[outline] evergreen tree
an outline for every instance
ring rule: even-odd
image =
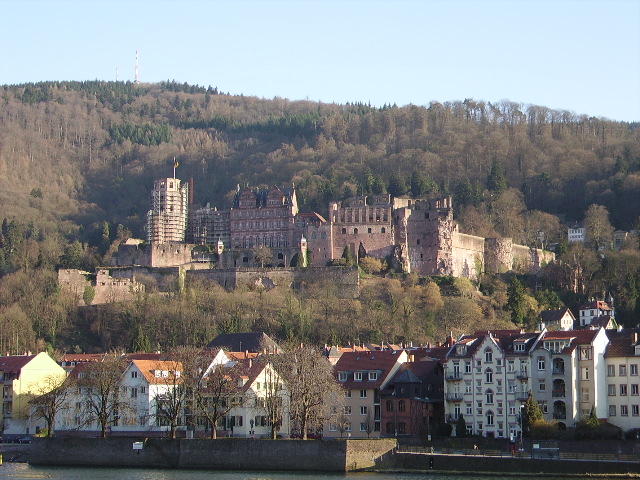
[[[494,193],[496,197],[500,195],[507,190],[508,186],[506,175],[504,169],[500,163],[495,159],[492,164],[490,172],[487,181],[487,189]]]
[[[466,422],[464,418],[463,414],[459,414],[456,424],[456,436],[458,437],[462,437],[466,436],[467,432],[466,426]]]
[[[531,393],[530,391],[524,406],[522,414],[522,425],[523,435],[526,434],[526,435],[530,434],[531,430],[531,426],[540,421],[544,421],[543,412]]]
[[[507,289],[507,302],[506,307],[511,313],[511,319],[514,324],[521,325],[525,319],[527,315],[525,297],[525,288],[521,281],[514,275]]]

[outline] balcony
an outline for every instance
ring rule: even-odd
[[[552,390],[552,397],[556,397],[558,398],[565,397],[566,395],[566,391],[563,389],[559,389],[555,390],[556,389]]]
[[[566,419],[566,412],[554,412],[553,415],[553,419]]]
[[[516,391],[515,394],[516,399],[519,400],[524,401],[528,399],[529,393],[528,391]]]
[[[463,394],[459,392],[454,392],[452,393],[447,393],[445,397],[446,402],[447,401],[451,401],[455,402],[458,401],[462,401],[463,397]]]
[[[458,421],[458,415],[452,414],[447,414],[446,417],[446,422],[450,423],[454,423]]]
[[[462,373],[458,371],[459,372],[453,371],[455,372],[447,373],[446,376],[446,380],[451,381],[458,381],[462,380]]]
[[[516,378],[522,380],[527,380],[529,377],[528,371],[526,370],[521,370],[516,374]]]

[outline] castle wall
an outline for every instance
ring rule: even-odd
[[[84,295],[87,288],[93,288],[93,297],[89,304],[93,305],[125,301],[134,298],[137,293],[144,290],[144,286],[135,281],[132,274],[116,276],[110,276],[111,272],[107,269],[98,269],[95,274],[75,269],[61,269],[58,273],[58,282],[62,289],[73,294],[77,300],[77,305],[82,306],[86,305]]]
[[[464,234],[456,231],[453,236],[452,248],[453,268],[453,276],[458,277],[464,277],[472,279],[477,279],[483,268],[485,251],[485,238]]]
[[[237,268],[190,271],[186,272],[187,280],[200,278],[214,281],[223,287],[229,289],[234,289],[240,287],[256,288],[261,287],[269,289],[274,287],[301,289],[311,285],[316,285],[321,282],[325,282],[335,288],[337,296],[341,298],[357,298],[359,294],[359,275],[357,267],[318,267],[316,268]]]
[[[511,238],[485,238],[485,271],[488,273],[503,273],[509,271],[513,268],[513,242]]]
[[[538,249],[534,249],[521,245],[513,244],[513,267],[516,271],[537,274],[545,264],[550,262],[555,259],[554,253]]]

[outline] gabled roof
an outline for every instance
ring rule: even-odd
[[[19,373],[23,367],[36,357],[36,355],[21,355],[17,356],[0,356],[0,371],[6,373]]]
[[[90,354],[86,353],[74,354],[67,354],[69,353],[63,355],[62,362],[77,362],[75,363],[86,362],[101,361],[104,359],[105,353],[100,353]]]
[[[156,360],[132,360],[132,362],[141,372],[144,377],[150,385],[165,385],[169,383],[176,383],[180,381],[179,378],[175,378],[175,371],[181,372],[183,367],[181,363],[176,361]],[[168,372],[166,377],[161,376],[157,377],[155,373],[157,371],[164,371]]]
[[[569,340],[570,344],[562,350],[562,354],[571,353],[578,345],[590,345],[593,341],[601,329],[596,330],[581,330],[559,331],[550,331],[546,332],[541,340],[538,344],[537,349],[543,349],[545,341],[562,340]]]
[[[460,358],[471,357],[477,350],[485,339],[489,338],[497,346],[503,351],[505,355],[515,355],[520,356],[527,353],[530,349],[534,348],[535,342],[540,337],[540,332],[526,332],[522,329],[515,329],[511,330],[492,330],[476,331],[474,335],[462,336],[455,344],[448,354],[448,358]],[[467,349],[466,353],[462,355],[458,355],[455,348],[460,345],[466,345]],[[513,344],[517,342],[521,342],[525,344],[525,350],[516,352]]]
[[[540,312],[540,317],[542,321],[546,324],[557,323],[559,322],[568,314],[574,322],[576,320],[573,314],[569,308],[563,308],[565,309],[549,310]]]
[[[223,348],[229,351],[238,352],[242,352],[246,351],[254,353],[262,353],[264,348],[279,351],[280,349],[276,342],[263,332],[248,332],[244,333],[220,334],[204,348],[209,350]]]
[[[404,351],[398,351],[385,350],[381,351],[344,352],[333,368],[337,377],[339,372],[376,371],[380,373],[375,380],[369,380],[367,375],[363,375],[363,381],[355,381],[352,375],[348,375],[347,380],[339,383],[346,388],[350,388],[371,389],[380,387]]]
[[[640,328],[632,328],[634,329],[611,330],[605,331],[609,340],[605,353],[605,357],[635,357],[635,350],[638,343]]]
[[[600,300],[591,300],[580,306],[580,310],[598,309],[604,312],[613,310],[612,309],[612,308],[607,302]]]

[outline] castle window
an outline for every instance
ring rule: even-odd
[[[248,263],[248,257],[244,256],[246,257],[243,257],[242,261],[244,262],[242,263]]]
[[[420,245],[420,239],[417,239],[417,245]]]
[[[346,232],[346,228],[342,228],[342,229],[341,233],[344,234],[348,233]]]
[[[353,232],[354,234],[358,234],[358,228],[354,228]]]
[[[429,219],[429,213],[427,212],[426,211],[424,215],[425,219]]]
[[[372,233],[372,229],[370,228],[368,228],[368,233]]]
[[[277,257],[279,260],[283,259],[284,257],[282,253],[279,253]]]
[[[387,228],[383,227],[382,226],[381,233],[386,233],[386,229]]]

